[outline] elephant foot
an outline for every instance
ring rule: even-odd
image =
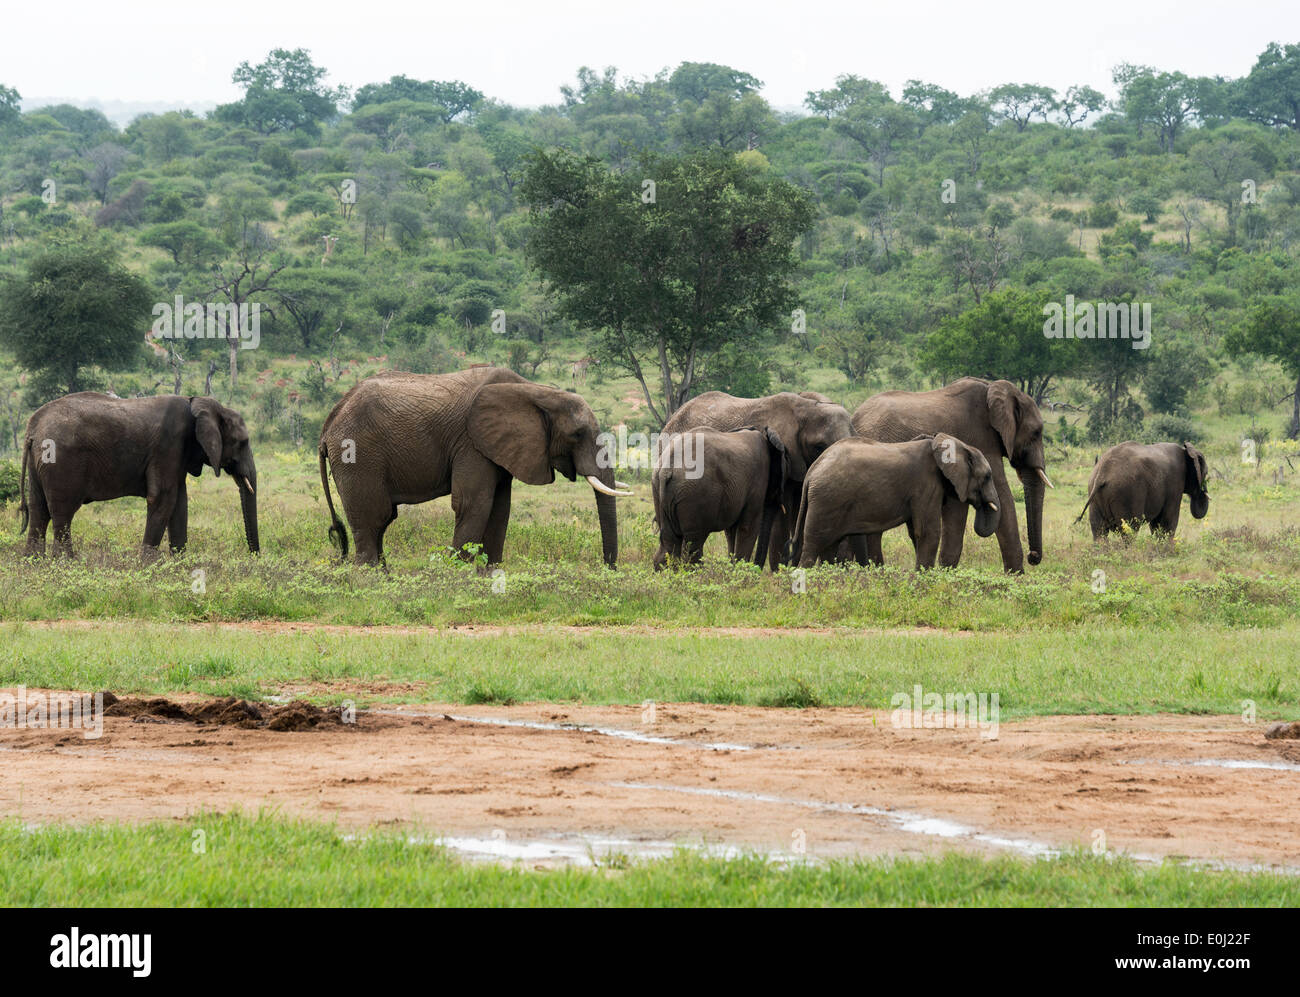
[[[141,562],[143,566],[148,567],[156,563],[161,558],[161,553],[157,547],[141,544]]]

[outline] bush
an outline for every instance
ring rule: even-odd
[[[1163,413],[1154,416],[1145,424],[1138,438],[1145,443],[1169,442],[1180,443],[1197,441],[1201,432],[1191,420],[1182,416]]]
[[[15,459],[0,460],[0,502],[6,503],[17,500],[20,494],[21,474],[21,462]]]
[[[1088,213],[1088,225],[1094,228],[1110,228],[1117,223],[1120,213],[1114,204],[1107,202],[1093,205]]]

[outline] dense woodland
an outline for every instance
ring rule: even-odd
[[[841,75],[831,89],[809,92],[803,114],[776,113],[763,98],[761,80],[726,66],[688,62],[643,80],[583,67],[551,107],[512,108],[462,82],[395,78],[346,89],[304,51],[277,50],[232,74],[246,96],[203,117],[186,111],[142,116],[120,131],[99,112],[63,105],[21,113],[17,90],[0,86],[0,450],[11,455],[32,408],[68,390],[211,393],[244,410],[260,440],[312,449],[324,413],[361,375],[387,367],[433,373],[493,362],[565,388],[624,383],[598,415],[652,431],[687,397],[713,387],[744,395],[817,386],[845,401],[888,387],[919,389],[968,374],[1013,379],[1049,408],[1078,415],[1054,429],[1067,442],[1196,438],[1198,410],[1251,415],[1257,438],[1296,436],[1300,421],[1300,45],[1270,44],[1241,78],[1191,78],[1171,68],[1114,67],[1115,100],[1089,88],[1009,84],[966,96],[917,80],[896,93],[862,75]],[[1043,333],[1045,304],[1076,301],[1150,303],[1154,321],[1149,350],[1124,341],[1048,340]],[[147,339],[156,304],[184,301],[261,304],[257,350],[213,339]]]

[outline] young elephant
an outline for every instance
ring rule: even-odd
[[[28,421],[23,452],[21,514],[24,529],[28,529],[27,555],[44,555],[47,526],[53,521],[56,552],[71,554],[71,521],[81,505],[128,496],[146,497],[148,508],[141,555],[146,564],[155,560],[165,531],[173,552],[186,547],[188,514],[186,474],[198,477],[204,465],[230,473],[238,488],[249,551],[259,551],[256,492],[257,476],[247,428],[239,414],[208,397],[161,396],[123,399],[93,392],[80,392],[51,401],[37,410]]]
[[[997,488],[990,465],[982,453],[947,434],[940,433],[904,443],[875,443],[858,437],[842,440],[831,446],[811,468],[805,480],[796,536],[795,559],[801,567],[810,567],[822,560],[833,559],[840,542],[860,533],[875,541],[867,546],[879,551],[879,534],[905,523],[916,551],[916,568],[931,568],[935,564],[946,507],[958,502],[975,508],[975,532],[983,538],[995,533],[1000,520]],[[860,564],[867,563],[866,549],[859,545],[855,551]],[[872,556],[877,565],[884,560]]]
[[[790,472],[786,448],[775,430],[746,428],[727,432],[708,429],[673,434],[662,440],[652,481],[655,516],[661,542],[654,560],[655,570],[661,570],[670,558],[692,564],[700,561],[704,545],[710,533],[725,532],[731,556],[761,565],[766,561],[772,524],[781,511],[782,494]]]
[[[1209,498],[1206,488],[1207,464],[1203,455],[1189,443],[1164,443],[1145,445],[1130,441],[1113,446],[1097,460],[1089,482],[1088,499],[1076,522],[1088,511],[1094,541],[1111,532],[1122,532],[1126,525],[1135,532],[1146,523],[1153,533],[1159,531],[1172,535],[1177,529],[1183,494],[1190,495],[1192,515],[1199,520],[1208,513]]]

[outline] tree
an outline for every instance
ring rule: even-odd
[[[205,261],[220,254],[223,248],[221,243],[209,234],[207,229],[193,220],[183,219],[178,221],[163,223],[149,227],[141,233],[140,242],[144,245],[163,249],[169,253],[176,264],[195,267],[202,266]]]
[[[88,180],[90,188],[99,198],[101,205],[106,204],[109,185],[111,181],[118,173],[129,154],[125,148],[114,143],[102,143],[89,151],[87,157],[93,165]]]
[[[1090,113],[1098,113],[1105,105],[1105,96],[1091,86],[1070,86],[1057,105],[1069,128],[1082,124]]]
[[[1056,93],[1052,88],[1029,84],[1005,84],[990,91],[987,99],[997,115],[1015,123],[1018,131],[1024,131],[1034,116],[1040,116],[1045,122],[1050,113],[1057,108]]]
[[[560,151],[533,153],[519,189],[535,224],[528,248],[529,260],[559,298],[561,315],[596,331],[600,357],[638,379],[652,415],[662,423],[692,394],[699,368],[729,343],[743,345],[747,330],[759,330],[788,322],[795,299],[789,280],[797,266],[793,242],[813,224],[814,206],[810,195],[724,151],[713,148],[675,157],[643,153],[634,168],[616,174],[597,160]],[[657,372],[659,405],[648,384]],[[651,198],[643,179],[655,184]]]
[[[433,105],[438,110],[438,119],[444,124],[472,114],[484,102],[484,94],[460,81],[418,81],[402,75],[390,77],[389,82],[366,84],[358,89],[352,101],[353,112],[369,105],[387,104],[400,101],[407,101],[417,104]]]
[[[300,48],[291,51],[279,48],[271,51],[266,60],[254,67],[246,61],[241,63],[232,75],[232,82],[244,87],[245,95],[240,102],[218,106],[212,115],[218,120],[244,125],[262,134],[298,130],[318,134],[321,124],[337,116],[339,103],[347,99],[348,91],[346,87],[329,88],[322,83],[328,71],[311,63],[309,51]]]
[[[1235,356],[1257,355],[1276,361],[1295,382],[1296,389],[1292,396],[1293,410],[1287,433],[1289,439],[1300,438],[1300,297],[1294,292],[1284,294],[1270,295],[1249,308],[1243,323],[1229,330],[1224,340],[1225,348]]]
[[[1241,83],[1236,104],[1248,118],[1270,125],[1286,127],[1294,131],[1300,131],[1300,44],[1282,45],[1274,41],[1262,52],[1248,75]]]
[[[958,316],[943,322],[925,341],[920,352],[921,363],[946,382],[965,376],[1010,380],[1038,402],[1043,402],[1053,378],[1075,374],[1078,361],[1077,342],[1049,339],[1044,334],[1043,299],[1020,290],[1008,289],[985,295],[977,305]]]
[[[0,85],[0,129],[5,129],[18,124],[21,120],[21,96],[16,89],[2,85]]]
[[[30,263],[25,278],[11,278],[0,291],[0,341],[13,352],[19,364],[38,373],[35,389],[43,401],[58,394],[76,392],[87,386],[81,369],[95,365],[114,370],[127,366],[136,356],[143,341],[143,330],[148,327],[153,296],[144,281],[121,265],[109,250],[86,246],[72,246],[43,253]]]

